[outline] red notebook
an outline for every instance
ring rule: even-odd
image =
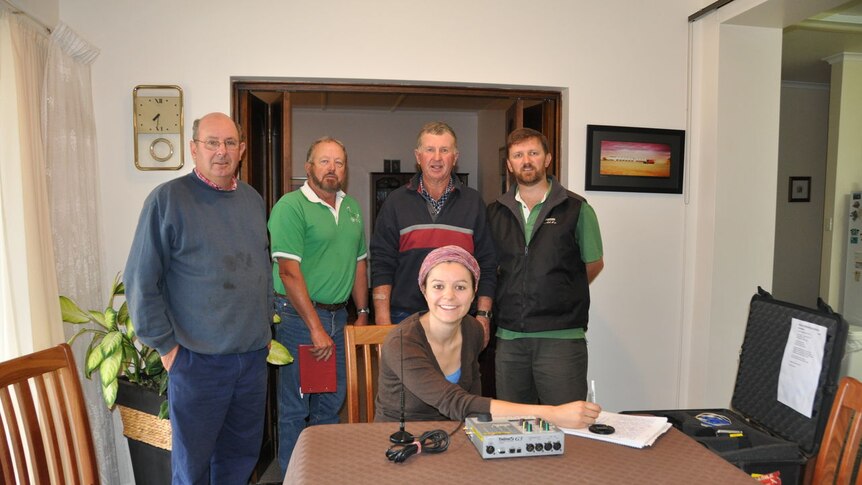
[[[336,349],[333,346],[333,352],[328,360],[317,360],[311,351],[315,346],[301,343],[299,351],[300,389],[302,393],[306,394],[311,393],[327,393],[336,391],[336,358],[335,353]]]

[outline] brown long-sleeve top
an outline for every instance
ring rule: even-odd
[[[461,322],[462,341],[461,358],[461,375],[457,385],[447,381],[435,358],[417,313],[407,318],[389,333],[384,343],[379,369],[378,390],[375,402],[375,421],[398,421],[400,417],[401,367],[403,362],[405,415],[406,421],[463,420],[467,415],[490,412],[490,398],[480,396],[481,386],[478,357],[483,345],[483,328],[472,316],[466,315]],[[402,345],[404,358],[400,358]]]

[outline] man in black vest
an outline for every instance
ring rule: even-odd
[[[602,242],[596,215],[585,199],[567,190],[545,172],[552,159],[546,137],[538,131],[524,128],[513,131],[507,138],[508,167],[518,183],[488,207],[488,219],[495,241],[499,264],[495,301],[497,398],[508,401],[556,405],[586,398],[588,357],[585,337],[590,303],[589,285],[603,268]]]

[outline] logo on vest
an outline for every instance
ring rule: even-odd
[[[547,218],[545,219],[543,224],[557,224],[556,218],[550,217],[552,218]]]

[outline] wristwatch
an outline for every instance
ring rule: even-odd
[[[370,314],[370,310],[369,307],[365,307],[357,309],[357,314],[365,313],[366,314]]]
[[[490,320],[492,316],[492,315],[491,311],[482,310],[478,310],[475,316],[478,317],[484,317],[489,319]]]

